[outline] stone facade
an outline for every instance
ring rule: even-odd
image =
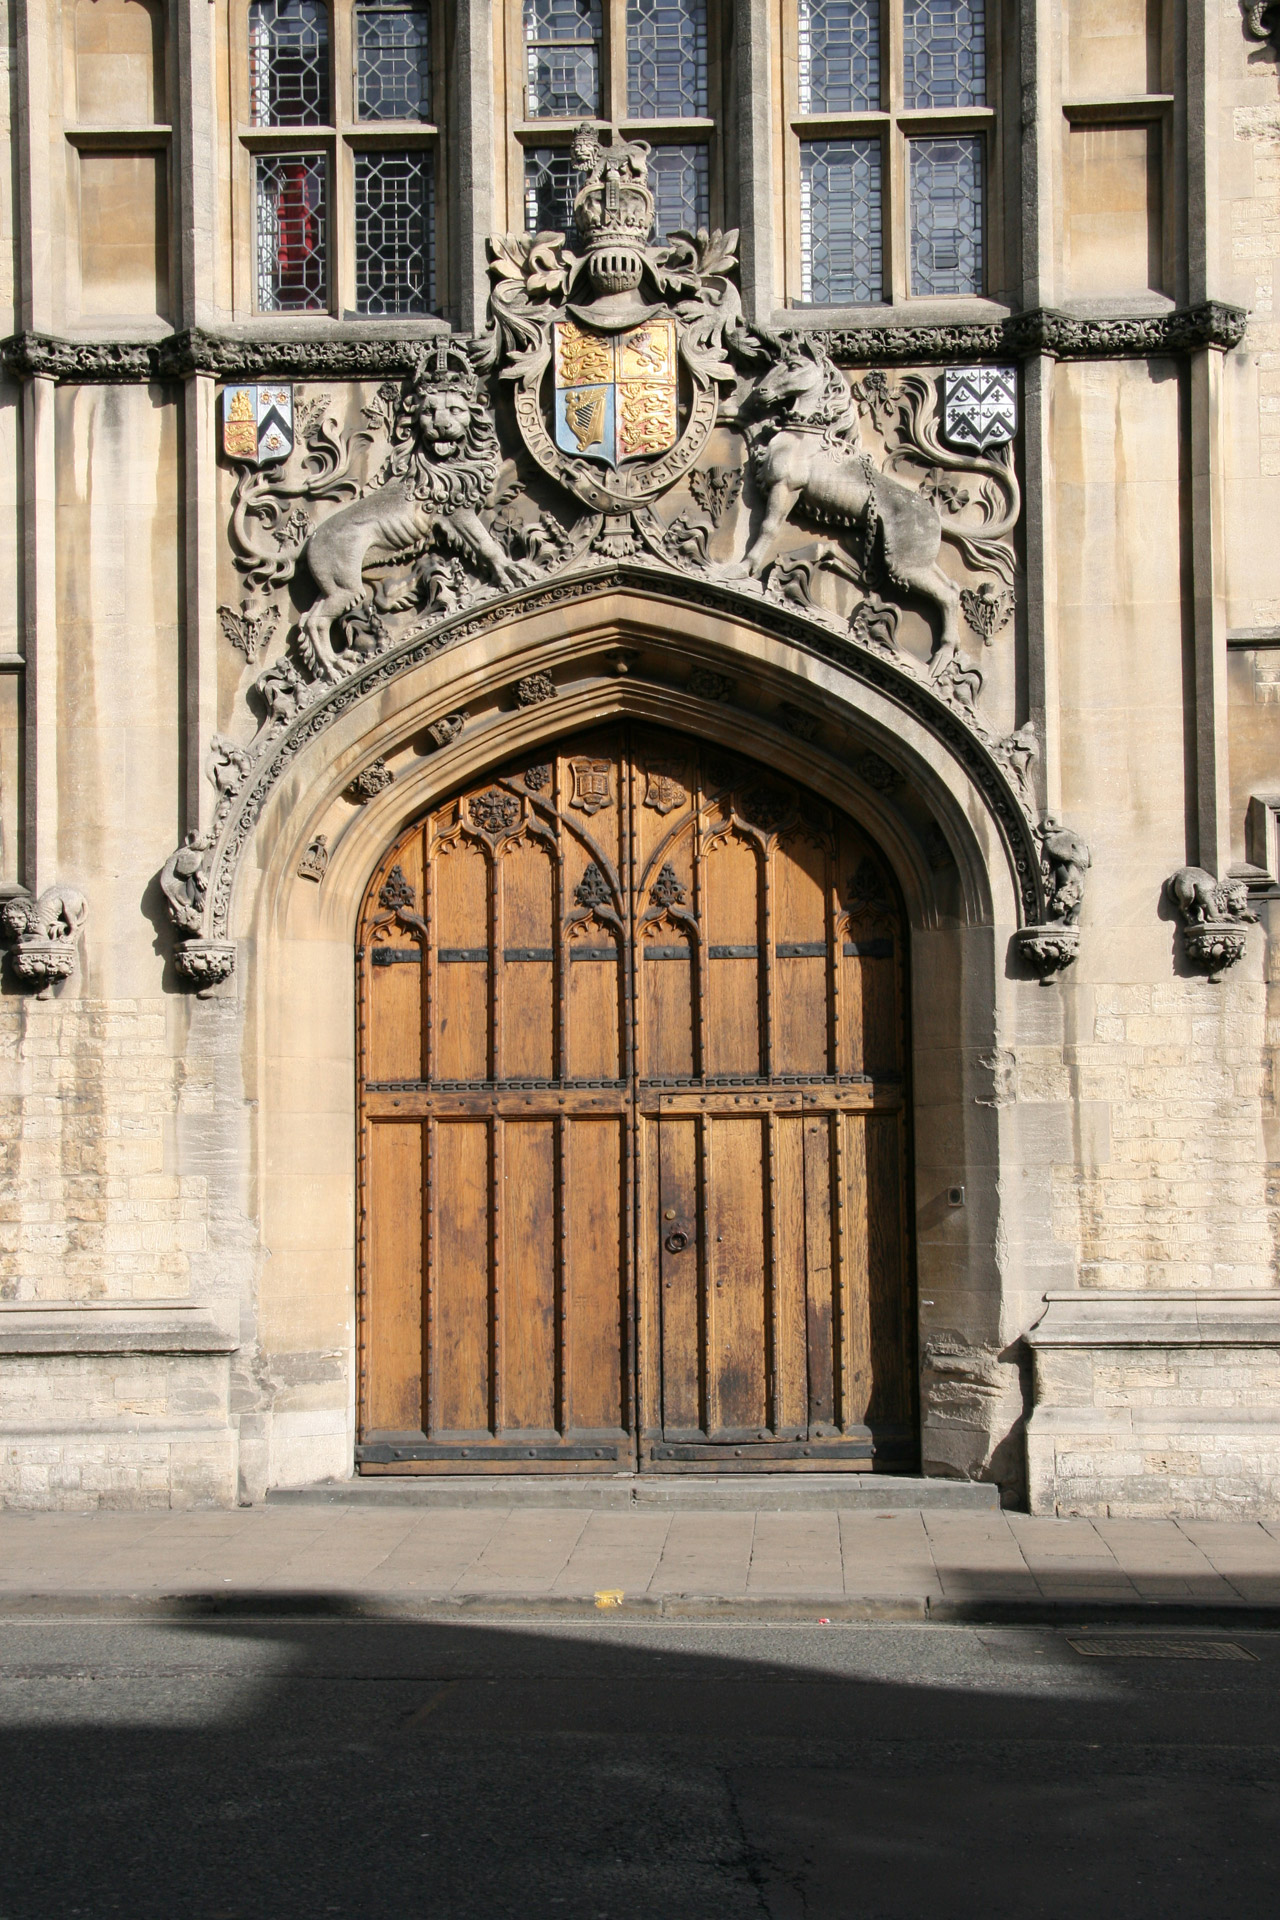
[[[687,241],[650,239],[645,166],[620,140],[583,139],[580,182],[633,211],[634,297],[671,326],[673,428],[628,468],[579,458],[548,410],[555,331],[603,293],[601,220],[531,249],[501,103],[520,9],[460,0],[445,46],[449,139],[436,318],[257,312],[240,182],[254,151],[226,116],[247,56],[242,0],[9,0],[12,167],[0,182],[0,362],[0,918],[4,1189],[0,1202],[0,1497],[25,1507],[225,1504],[352,1471],[357,1338],[354,933],[362,893],[384,849],[415,814],[503,757],[614,714],[671,724],[777,765],[864,821],[896,873],[910,921],[915,1244],[924,1473],[986,1478],[1038,1513],[1280,1514],[1280,1014],[1280,772],[1280,351],[1272,283],[1280,192],[1280,52],[1234,0],[1168,6],[1027,0],[1002,10],[992,98],[1024,104],[991,126],[990,293],[821,310],[795,304],[783,77],[795,10],[772,0],[724,0],[728,88],[718,226]],[[295,449],[281,465],[227,449],[226,393],[288,390]],[[1006,380],[1008,433],[966,442],[947,381],[961,372]]]

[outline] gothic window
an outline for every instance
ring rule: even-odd
[[[522,0],[511,12],[520,29],[519,53],[511,52],[513,156],[522,191],[521,211],[527,231],[570,231],[578,181],[568,154],[575,126],[585,118],[607,121],[651,145],[650,180],[656,199],[655,237],[710,225],[716,178],[716,94],[720,82],[713,35],[718,0]]]
[[[434,0],[248,0],[243,65],[242,152],[251,177],[252,232],[245,235],[252,305],[258,311],[384,316],[429,314],[437,310],[438,246],[436,214],[446,160],[439,135],[439,85],[433,84]]]
[[[788,73],[788,270],[791,299],[814,305],[876,305],[916,297],[979,295],[985,291],[985,251],[996,118],[988,88],[989,21],[985,0],[784,0],[794,59],[783,64]]]

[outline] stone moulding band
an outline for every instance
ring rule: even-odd
[[[0,340],[0,361],[14,378],[44,377],[70,383],[137,383],[181,379],[201,373],[221,378],[332,379],[384,379],[409,372],[411,352],[443,329],[361,335],[246,335],[185,330],[152,342],[74,341],[25,331]],[[1239,307],[1212,301],[1155,315],[1082,318],[1042,308],[990,322],[800,329],[817,338],[837,364],[862,368],[1046,356],[1067,360],[1134,358],[1190,354],[1209,347],[1228,352],[1242,341],[1249,316]]]
[[[603,595],[627,592],[656,601],[672,599],[673,575],[632,562],[622,562],[500,597],[380,656],[306,706],[270,745],[235,799],[212,855],[209,889],[209,927],[214,943],[226,938],[233,889],[240,858],[272,790],[299,752],[360,701],[443,651],[511,620]],[[1030,824],[1005,773],[984,744],[939,695],[892,664],[785,609],[764,604],[724,584],[700,581],[692,598],[702,608],[822,656],[910,713],[945,746],[983,795],[999,829],[1015,873],[1023,924],[1037,924],[1047,917],[1040,853]]]

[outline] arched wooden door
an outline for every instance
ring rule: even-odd
[[[908,1239],[904,925],[895,889],[874,848],[854,823],[813,794],[741,757],[647,726],[614,724],[476,781],[400,837],[371,879],[358,934],[361,1098],[361,1320],[358,1463],[364,1472],[910,1468],[916,1456],[914,1314]]]

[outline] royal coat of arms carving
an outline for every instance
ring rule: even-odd
[[[581,252],[567,253],[563,234],[505,235],[490,242],[494,274],[492,360],[508,359],[502,377],[514,383],[516,420],[526,445],[538,464],[586,505],[606,513],[654,502],[693,466],[717,420],[720,388],[736,380],[724,342],[742,323],[737,291],[728,276],[736,265],[737,233],[674,234],[665,244],[650,244],[656,204],[647,179],[647,143],[609,136],[587,123],[578,130],[571,156],[585,179],[574,203],[574,225]]]

